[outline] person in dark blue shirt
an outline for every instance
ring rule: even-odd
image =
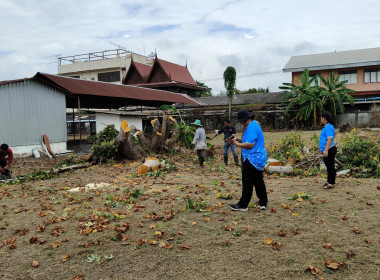
[[[217,136],[222,133],[224,133],[224,142],[223,149],[224,161],[225,165],[228,165],[228,152],[230,148],[234,157],[235,165],[239,166],[238,153],[237,155],[235,146],[230,140],[235,137],[236,131],[235,127],[230,124],[230,120],[226,119],[225,121],[224,119],[224,126],[218,131],[216,133],[211,139],[211,140]]]
[[[324,126],[321,132],[319,142],[319,148],[323,156],[323,160],[327,169],[327,183],[324,184],[323,189],[330,189],[334,187],[335,183],[336,174],[335,165],[335,158],[337,151],[334,141],[335,135],[335,130],[333,124],[333,120],[331,114],[327,112],[322,113],[320,121]]]
[[[246,110],[242,110],[238,112],[238,121],[246,128],[241,142],[236,139],[232,141],[236,146],[242,148],[243,165],[242,166],[242,195],[238,203],[229,205],[233,211],[247,211],[249,203],[251,199],[253,191],[253,185],[255,188],[256,194],[259,200],[258,208],[262,210],[266,209],[268,201],[265,184],[263,178],[263,172],[267,159],[267,153],[266,153],[264,137],[262,130],[258,122],[253,119],[253,112],[249,112]]]

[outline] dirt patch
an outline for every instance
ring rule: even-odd
[[[139,163],[127,161],[123,163],[103,165],[64,173],[53,179],[0,186],[0,279],[71,279],[76,276],[80,279],[310,279],[317,279],[311,272],[304,272],[311,265],[321,270],[323,279],[376,279],[378,275],[380,242],[378,231],[380,224],[378,217],[380,210],[380,179],[338,178],[335,189],[325,190],[321,187],[326,180],[324,176],[306,177],[291,177],[265,176],[269,200],[268,209],[262,212],[252,205],[248,212],[232,212],[227,205],[236,202],[241,193],[240,168],[233,165],[224,168],[220,146],[215,159],[209,160],[204,168],[198,168],[196,153],[185,151],[168,156],[169,161],[176,162],[177,169],[157,176],[135,177]],[[62,159],[40,160],[29,158],[16,160],[13,170],[13,175],[21,175],[40,168],[47,170]],[[112,184],[107,189],[69,194],[68,189],[102,182]],[[326,267],[325,262],[330,258],[346,265],[335,271]],[[311,195],[311,200],[296,201],[288,199],[301,192]],[[322,246],[326,243],[332,243],[331,250]],[[229,194],[233,197],[229,200],[221,199]],[[257,202],[254,195],[252,203]]]

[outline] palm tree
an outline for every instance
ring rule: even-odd
[[[317,123],[317,117],[323,109],[323,101],[321,97],[321,87],[317,85],[318,76],[310,77],[308,69],[305,69],[301,76],[301,83],[296,77],[295,84],[289,83],[283,83],[283,86],[279,87],[281,89],[286,91],[281,97],[282,103],[291,102],[286,106],[285,114],[288,114],[290,109],[297,105],[300,107],[296,115],[295,119],[300,121],[304,120],[308,120],[311,115],[313,119],[313,127],[316,127]]]
[[[226,93],[228,97],[229,101],[229,119],[231,119],[231,112],[232,100],[234,96],[234,93],[236,81],[236,71],[234,67],[228,66],[224,72],[223,76],[224,78],[224,85],[226,89]]]
[[[322,89],[323,102],[328,110],[332,114],[335,119],[338,113],[343,113],[345,108],[343,102],[347,102],[353,106],[354,98],[349,94],[356,92],[348,88],[344,85],[348,82],[347,80],[339,82],[340,74],[335,79],[333,71],[331,72],[329,77],[325,79],[318,74],[318,75],[322,82],[324,86]]]

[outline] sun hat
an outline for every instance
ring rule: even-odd
[[[245,122],[254,115],[253,111],[241,110],[238,113],[237,120],[239,123],[244,122]]]
[[[196,118],[195,122],[191,123],[192,125],[196,125],[202,127],[201,121],[197,119]]]

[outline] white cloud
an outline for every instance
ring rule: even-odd
[[[225,0],[194,1],[180,0],[143,0],[139,1],[115,0],[102,1],[98,0],[66,1],[64,5],[59,0],[40,1],[30,0],[26,1],[0,0],[0,11],[6,11],[0,18],[1,33],[0,56],[0,80],[15,79],[33,75],[38,71],[57,73],[57,64],[51,63],[56,55],[66,56],[104,50],[112,48],[109,41],[138,53],[148,54],[156,50],[160,58],[183,65],[187,62],[190,71],[196,80],[203,81],[217,93],[224,89],[223,80],[223,73],[227,66],[234,66],[237,71],[237,87],[242,90],[254,87],[268,87],[273,91],[277,91],[280,84],[290,81],[290,74],[278,72],[256,75],[251,74],[272,72],[283,68],[292,55],[297,55],[375,47],[380,47],[380,19],[377,14],[380,9],[380,2],[369,0],[356,1],[348,0],[343,4],[326,0],[320,0],[317,5],[296,0],[289,0],[283,5],[279,5],[279,1]]]

